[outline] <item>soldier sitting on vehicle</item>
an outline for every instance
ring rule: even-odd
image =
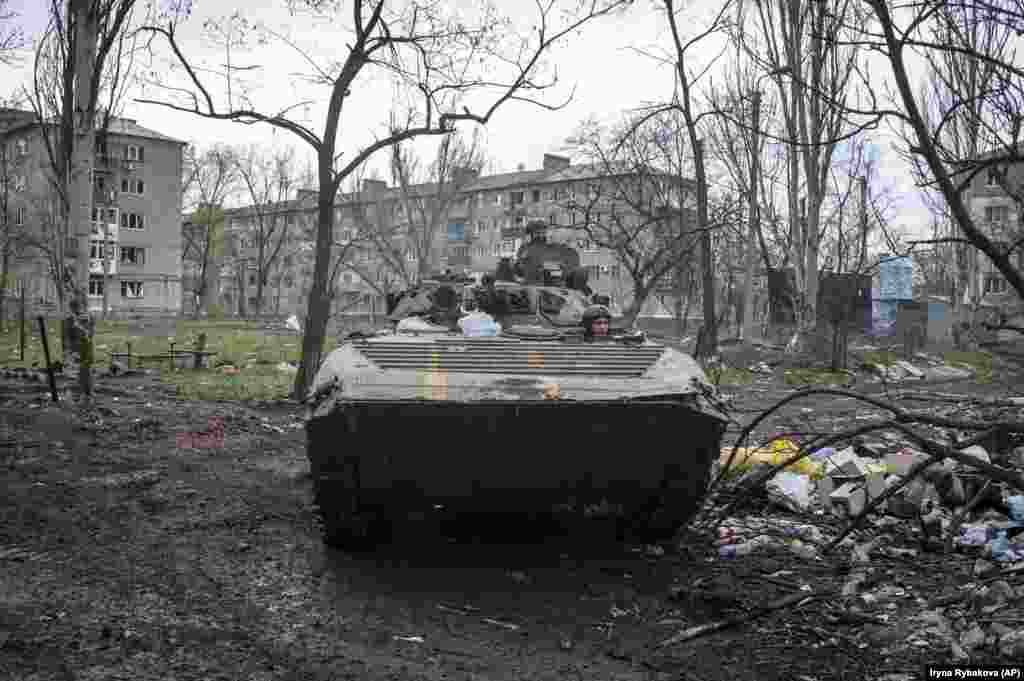
[[[495,277],[496,281],[515,281],[516,279],[515,272],[510,258],[506,257],[502,257],[499,262],[496,270]]]
[[[592,305],[584,311],[582,318],[582,325],[584,329],[584,340],[590,342],[596,339],[601,340],[609,338],[611,315],[609,309],[603,305]]]

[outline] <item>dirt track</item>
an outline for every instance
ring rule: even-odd
[[[181,402],[152,379],[110,379],[102,387],[96,408],[87,419],[44,403],[42,385],[0,384],[0,487],[0,679],[430,679],[865,679],[948,659],[948,646],[915,648],[886,641],[885,628],[831,621],[842,609],[833,597],[775,613],[753,624],[664,649],[655,645],[681,629],[751,609],[804,585],[818,589],[841,586],[848,567],[843,556],[813,562],[770,553],[728,563],[705,557],[704,549],[655,555],[643,547],[561,540],[524,546],[450,544],[444,537],[414,535],[371,559],[324,550],[315,528],[299,412],[294,407]],[[973,560],[956,556],[884,564],[886,579],[930,596],[967,579]],[[852,407],[839,404],[823,414],[834,423],[848,417]],[[215,423],[223,424],[223,436],[189,437]],[[745,412],[764,398],[749,390],[739,402]],[[806,421],[813,416],[796,406],[788,418]]]

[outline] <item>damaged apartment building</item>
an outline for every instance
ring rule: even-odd
[[[612,219],[612,210],[629,211],[611,197],[625,184],[638,187],[647,181],[624,170],[615,174],[595,165],[573,165],[567,157],[545,153],[541,168],[489,175],[468,171],[453,173],[451,185],[419,184],[402,189],[374,179],[362,180],[359,193],[340,193],[335,203],[335,257],[343,255],[334,283],[334,314],[372,316],[384,314],[386,294],[414,282],[420,274],[443,272],[477,275],[494,271],[501,257],[514,257],[526,238],[525,226],[538,219],[549,225],[548,239],[576,247],[588,272],[590,288],[611,298],[613,307],[625,308],[631,301],[633,282],[615,253],[590,239],[584,223]],[[219,302],[225,312],[276,315],[304,314],[313,271],[316,191],[302,190],[295,200],[280,204],[279,211],[291,225],[288,243],[272,268],[268,270],[261,311],[256,312],[258,277],[255,264],[259,243],[254,207],[225,210],[226,242],[236,243],[230,263],[221,263]],[[667,285],[656,289],[641,314],[654,316],[672,309],[673,290]],[[672,195],[679,206],[691,188],[688,181]],[[420,243],[412,243],[406,235],[417,232]],[[425,245],[422,234],[431,234]],[[690,219],[693,211],[682,211]]]
[[[92,311],[101,311],[105,300],[111,315],[178,313],[181,302],[181,187],[183,142],[144,127],[127,118],[112,118],[107,129],[97,134],[90,175],[93,185],[88,302]],[[8,276],[3,283],[10,298],[18,297],[24,289],[27,304],[38,313],[56,312],[58,298],[53,274],[62,255],[67,263],[76,251],[74,237],[66,232],[51,183],[51,163],[43,135],[53,129],[40,124],[33,112],[4,108],[0,112],[0,173],[2,180],[4,233]]]

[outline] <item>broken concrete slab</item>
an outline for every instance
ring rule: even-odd
[[[850,518],[858,516],[863,510],[867,503],[867,493],[863,485],[850,482],[844,484],[829,495],[829,503],[834,513],[843,517]]]

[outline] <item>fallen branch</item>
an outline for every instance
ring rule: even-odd
[[[725,464],[711,487],[712,489],[720,482],[735,460],[739,448],[756,428],[771,415],[790,402],[814,395],[835,395],[861,401],[887,411],[893,414],[893,422],[913,422],[948,428],[963,430],[987,430],[993,428],[1000,428],[1024,433],[1024,422],[984,422],[944,418],[909,412],[888,402],[852,391],[832,388],[815,388],[799,391],[786,397],[764,411],[741,431]]]
[[[879,496],[872,499],[865,507],[833,541],[823,549],[823,553],[829,552],[862,523],[863,519],[887,499],[895,494],[931,466],[948,457],[986,473],[990,477],[1004,482],[1018,489],[1024,490],[1024,479],[1010,471],[1003,469],[942,445],[922,436],[904,425],[890,422],[887,426],[903,433],[920,446],[929,459],[914,465],[899,482],[883,491]],[[981,439],[991,434],[984,433],[973,440]],[[969,441],[964,447],[970,446],[973,442]]]
[[[902,391],[891,395],[895,399],[899,399],[934,402],[958,403],[956,404],[969,403],[983,406],[1002,407],[1024,407],[1024,397],[1004,399],[989,398],[943,393],[925,393],[917,391]]]
[[[728,628],[752,621],[756,618],[791,605],[797,605],[829,594],[832,592],[800,592],[783,597],[758,608],[751,612],[741,614],[722,620],[701,625],[684,630],[662,642],[657,646],[662,648],[692,640]]]

